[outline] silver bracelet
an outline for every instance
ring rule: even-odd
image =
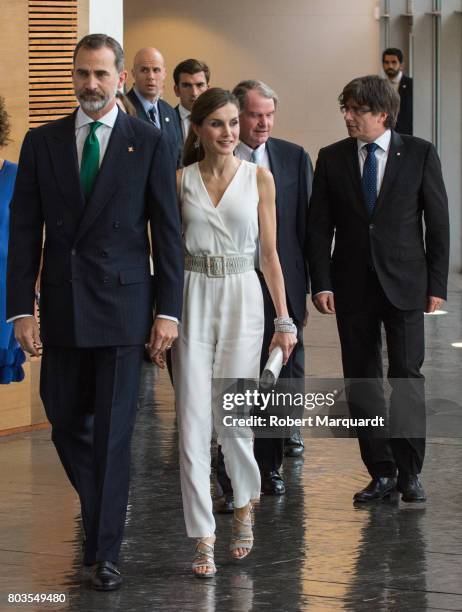
[[[297,335],[297,328],[293,321],[292,317],[281,317],[274,318],[275,332],[286,333],[292,333]]]

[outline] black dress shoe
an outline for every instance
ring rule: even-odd
[[[101,561],[96,563],[91,581],[91,585],[93,589],[101,591],[111,591],[120,588],[122,581],[121,573],[120,572],[115,564],[109,561]]]
[[[277,470],[266,472],[267,473],[262,473],[262,477],[261,488],[262,492],[268,495],[281,495],[285,493],[285,486],[284,481]]]
[[[355,494],[353,498],[354,502],[363,503],[382,499],[391,495],[396,490],[397,480],[393,477],[380,477],[378,478],[373,478],[369,484],[363,489]]]
[[[302,455],[304,451],[304,443],[302,438],[300,432],[296,432],[284,440],[284,455],[287,457],[298,457]]]
[[[232,514],[234,511],[234,499],[233,494],[227,494],[219,501],[216,507],[216,512],[222,514]]]
[[[398,484],[397,489],[402,495],[402,501],[410,503],[422,503],[426,501],[426,495],[421,483],[420,482],[417,475],[411,475],[404,479],[398,478]]]

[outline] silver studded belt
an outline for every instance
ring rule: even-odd
[[[194,255],[186,254],[184,265],[186,270],[195,272],[204,273],[209,277],[223,277],[227,275],[243,273],[249,271],[254,270],[255,267],[253,255]]]

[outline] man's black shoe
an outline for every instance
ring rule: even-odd
[[[284,455],[287,457],[298,457],[302,455],[304,451],[304,444],[303,440],[299,431],[293,434],[288,438],[285,439],[284,444]]]
[[[216,507],[216,512],[220,514],[232,514],[234,511],[234,499],[233,494],[228,494],[223,496],[221,500],[218,503]]]
[[[285,486],[284,481],[277,470],[275,470],[270,472],[262,473],[262,477],[261,488],[262,492],[268,495],[281,495],[285,493]]]
[[[422,503],[426,501],[426,495],[421,483],[420,482],[417,475],[411,475],[405,479],[398,478],[398,484],[397,489],[402,495],[402,501],[410,503]]]
[[[354,502],[361,503],[366,503],[372,501],[380,500],[391,495],[396,490],[397,480],[393,477],[380,477],[378,478],[373,478],[369,484],[363,489],[355,494],[353,498]]]
[[[121,573],[120,572],[115,564],[109,561],[102,561],[97,563],[96,563],[91,581],[91,585],[93,589],[101,591],[111,591],[120,588],[122,581]]]

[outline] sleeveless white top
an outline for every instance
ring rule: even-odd
[[[204,183],[197,162],[184,168],[182,174],[180,193],[182,222],[185,248],[185,253],[193,255],[255,255],[258,238],[258,206],[259,198],[256,174],[258,165],[242,160],[216,208],[211,200]]]

